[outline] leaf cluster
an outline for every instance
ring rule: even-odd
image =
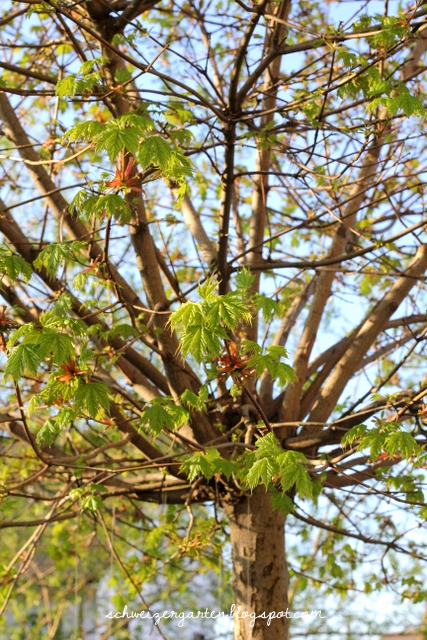
[[[252,315],[251,305],[248,300],[247,290],[242,287],[222,295],[215,294],[217,284],[214,277],[209,277],[204,284],[198,287],[198,291],[201,301],[197,302],[188,301],[171,314],[170,323],[172,328],[180,330],[180,346],[183,357],[190,355],[199,363],[210,361],[213,356],[219,356],[224,345],[224,341],[229,340],[229,331],[234,331],[239,323],[251,323]]]
[[[248,487],[253,490],[261,483],[268,489],[280,486],[282,493],[286,493],[294,488],[299,496],[307,498],[315,497],[320,492],[320,485],[318,481],[312,479],[307,470],[307,460],[302,452],[294,451],[284,451],[280,448],[276,436],[271,432],[256,441],[256,452],[245,453],[245,470],[242,478]]]
[[[377,426],[370,428],[363,424],[357,425],[351,428],[344,436],[341,441],[342,447],[351,446],[356,443],[358,450],[369,450],[371,459],[375,462],[384,453],[391,460],[395,455],[405,459],[417,457],[422,453],[423,449],[411,434],[403,430],[401,423],[393,421],[378,421]]]
[[[80,67],[77,73],[73,73],[58,81],[56,88],[56,95],[61,98],[72,97],[78,94],[84,95],[92,92],[95,86],[102,83],[102,66],[109,61],[104,57],[100,57],[95,59],[85,61]],[[98,70],[93,70],[98,66]]]

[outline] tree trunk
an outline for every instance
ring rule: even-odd
[[[241,499],[238,504],[225,507],[230,523],[230,536],[232,548],[234,603],[235,607],[234,628],[234,640],[289,640],[289,620],[286,615],[288,603],[288,575],[285,551],[284,529],[285,517],[278,511],[273,512],[270,505],[270,497],[260,486],[251,497]],[[279,612],[283,612],[280,617],[275,617]],[[254,624],[254,615],[258,616]]]

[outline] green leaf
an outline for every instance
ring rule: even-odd
[[[56,95],[63,98],[66,97],[71,97],[75,95],[77,91],[78,85],[75,74],[71,74],[59,81],[56,85]]]
[[[248,364],[248,368],[255,368],[255,373],[256,371],[257,376],[261,376],[266,369],[273,363],[272,358],[268,355],[257,354],[252,356],[249,360]]]
[[[44,445],[51,446],[55,441],[60,431],[60,428],[54,419],[47,419],[41,428],[38,432],[36,437],[36,441],[39,446]]]
[[[145,168],[151,164],[159,167],[163,171],[168,171],[169,166],[172,156],[172,150],[167,142],[159,136],[150,136],[143,141],[139,149],[138,158],[142,166]]]
[[[402,457],[408,459],[421,453],[422,449],[413,437],[412,435],[406,432],[398,431],[387,436],[384,442],[383,448],[390,458],[399,451]]]
[[[250,340],[244,339],[241,344],[242,348],[242,349],[245,353],[250,352],[257,354],[261,353],[262,351],[262,347],[255,342]]]
[[[88,74],[92,71],[95,66],[102,66],[109,63],[109,59],[104,56],[99,57],[85,61],[79,68],[78,74],[84,76]]]
[[[47,14],[48,15],[54,13],[55,9],[49,3],[44,0],[39,1],[41,2],[35,3],[28,9],[28,10],[25,15],[26,19],[29,19],[32,15],[33,13],[38,12],[42,12]]]
[[[76,416],[76,413],[74,409],[70,407],[63,407],[58,413],[55,417],[55,421],[58,429],[67,428],[71,425],[73,421]]]
[[[313,489],[311,479],[306,469],[299,465],[295,466],[289,467],[282,472],[281,479],[281,484],[283,491],[288,491],[294,484],[298,493],[301,497],[312,497]]]
[[[277,380],[281,386],[285,386],[289,383],[294,383],[297,379],[296,373],[293,368],[289,364],[278,362],[271,365],[271,364],[268,365],[268,369],[270,373],[273,380]]]
[[[181,394],[180,398],[184,405],[188,407],[196,410],[202,412],[202,411],[206,412],[207,410],[206,406],[205,401],[193,392],[188,389]]]
[[[155,127],[154,123],[152,119],[146,116],[142,116],[132,111],[121,116],[114,121],[119,127],[123,128],[127,127],[133,129],[140,134],[143,135],[148,132],[153,130]]]
[[[24,336],[25,337],[34,332],[34,328],[35,326],[33,322],[31,322],[23,325],[13,332],[9,339],[7,343],[7,348],[9,349],[14,346],[19,339]]]
[[[399,96],[394,98],[390,98],[387,103],[387,107],[391,114],[394,115],[400,110],[407,116],[416,115],[420,117],[425,116],[425,110],[422,102],[420,99],[405,92]]]
[[[276,459],[279,455],[283,453],[280,447],[277,439],[273,432],[272,434],[271,432],[260,438],[256,441],[255,445],[257,449],[256,453],[256,457],[259,458],[267,456]]]
[[[15,381],[19,380],[26,369],[31,375],[36,375],[41,361],[37,348],[32,344],[20,344],[12,350],[8,358],[4,373],[5,378],[12,376]]]
[[[75,347],[72,338],[67,334],[56,331],[48,328],[44,328],[37,341],[40,358],[43,359],[52,353],[54,362],[59,365],[69,360],[73,356],[75,355]]]
[[[345,434],[341,440],[341,446],[344,447],[347,445],[352,445],[355,441],[359,441],[365,434],[367,430],[367,426],[363,424],[360,424],[353,427]]]
[[[96,201],[87,201],[85,207],[85,211],[88,214],[93,213],[102,216],[106,214],[121,223],[126,223],[130,221],[131,215],[131,211],[129,206],[125,200],[120,196],[116,194],[106,194],[96,199]]]
[[[261,310],[264,321],[267,322],[271,320],[274,315],[280,315],[281,311],[281,307],[279,303],[275,300],[262,294],[257,294],[255,299],[256,301],[256,306],[257,310]]]
[[[376,461],[383,450],[385,441],[387,436],[379,433],[378,429],[370,429],[362,438],[359,445],[359,451],[369,447],[370,452],[370,456],[373,461]]]
[[[103,130],[103,126],[99,122],[95,120],[89,120],[89,121],[78,123],[68,130],[64,136],[64,138],[71,141],[80,140],[93,140]],[[86,193],[85,191],[81,191],[78,193]]]
[[[271,494],[270,498],[273,511],[280,510],[284,515],[288,515],[294,511],[295,507],[293,503],[291,498],[285,493],[281,493],[277,491]]]
[[[175,311],[170,316],[169,322],[173,328],[178,328],[184,331],[190,325],[203,325],[205,321],[202,303],[195,303],[188,301],[182,305]]]
[[[207,384],[203,384],[200,388],[198,395],[201,401],[206,402],[209,398],[209,388]]]
[[[83,380],[79,380],[78,386],[75,395],[75,399],[74,408],[76,412],[81,412],[86,411],[94,419],[100,412],[101,407],[108,413],[110,406],[109,387],[103,383],[99,382],[87,382]]]
[[[107,153],[111,162],[113,162],[122,150],[125,148],[133,154],[138,150],[140,137],[138,132],[132,129],[122,129],[117,126],[109,126],[104,128],[102,132],[97,136],[96,145],[96,151],[105,150]]]
[[[218,284],[214,277],[208,277],[204,283],[198,286],[198,294],[204,301],[208,301],[215,297],[214,293],[217,288]]]
[[[172,429],[177,429],[181,426],[186,423],[190,420],[190,414],[188,410],[181,406],[176,404],[172,401],[167,404],[167,410],[172,420]]]
[[[70,246],[66,243],[50,243],[46,248],[41,251],[34,262],[34,266],[38,269],[45,268],[49,275],[55,276],[59,265],[70,258]]]
[[[250,274],[250,270],[244,267],[236,273],[236,284],[237,290],[246,295],[248,291],[255,279],[255,275]]]
[[[33,270],[30,264],[26,260],[19,256],[11,254],[0,254],[0,270],[6,273],[12,281],[15,281],[19,276],[23,276],[27,283],[32,276]]]
[[[73,289],[74,288],[78,290],[85,290],[87,282],[88,279],[90,274],[81,272],[75,276],[72,282]]]
[[[114,76],[115,82],[119,84],[123,84],[129,81],[132,77],[132,73],[125,67],[121,67],[116,70]]]
[[[357,58],[356,54],[352,53],[342,46],[341,46],[336,55],[337,60],[342,60],[345,66],[350,67],[351,67],[355,66],[357,62]]]
[[[86,190],[82,189],[77,192],[72,199],[69,206],[70,211],[74,214],[79,213],[83,213],[85,205],[90,196]]]
[[[180,468],[180,472],[187,474],[189,482],[192,482],[200,476],[204,476],[208,480],[212,478],[215,472],[212,463],[206,455],[205,453],[197,453],[192,456],[183,462]]]
[[[85,324],[82,320],[72,317],[66,315],[66,313],[70,311],[66,305],[64,308],[63,301],[64,303],[63,296],[53,306],[51,310],[43,314],[39,319],[44,328],[51,329],[62,329],[61,334],[65,330],[70,330],[74,336],[79,337],[87,336],[87,328]]]
[[[270,483],[273,476],[277,471],[277,465],[272,460],[267,457],[261,459],[256,461],[249,471],[246,477],[246,483],[251,490],[252,490],[262,481],[266,488],[267,488]]]
[[[268,348],[266,354],[261,354],[259,346],[255,349],[246,341],[244,341],[244,347],[256,353],[249,359],[248,368],[254,367],[257,375],[261,376],[266,369],[270,374],[273,380],[278,380],[283,387],[289,382],[291,383],[295,382],[297,378],[295,372],[291,366],[279,361],[282,356],[287,357],[287,353],[285,348],[279,345],[274,345]]]
[[[284,347],[280,345],[275,345],[268,347],[267,351],[271,357],[276,359],[277,360],[278,360],[282,357],[286,358],[288,357],[288,353],[285,347]]]
[[[102,500],[100,497],[93,494],[84,497],[81,501],[80,506],[83,511],[88,511],[95,514],[102,506]]]
[[[145,427],[156,436],[161,432],[164,426],[174,430],[175,424],[172,415],[159,403],[153,403],[151,406],[145,409],[138,423],[138,427]]]
[[[216,457],[212,456],[209,458],[216,474],[217,473],[226,476],[227,480],[230,478],[231,474],[237,472],[239,469],[239,463],[236,461],[226,459],[221,457],[218,451],[215,449],[218,454]],[[208,450],[211,451],[211,449]]]
[[[28,417],[32,415],[38,409],[41,404],[43,404],[41,397],[37,395],[33,395],[30,399],[27,406],[27,410],[26,412]]]
[[[139,333],[138,330],[130,324],[126,324],[118,324],[110,329],[107,333],[108,337],[112,337],[116,335],[119,335],[125,339],[138,337]]]
[[[313,493],[313,484],[310,475],[303,465],[306,463],[306,458],[301,452],[291,451],[285,451],[278,456],[277,461],[280,468],[280,480],[283,491],[288,491],[295,485],[298,494],[302,497],[312,497]]]
[[[177,189],[174,189],[174,192],[177,198],[176,205],[177,206],[181,204],[183,199],[185,195],[188,191],[188,186],[186,182],[182,181],[177,183],[179,185]]]
[[[176,147],[171,147],[164,139],[159,136],[150,136],[144,140],[140,146],[138,156],[139,161],[144,168],[146,168],[151,165],[159,168],[162,173],[165,177],[173,177],[178,183],[183,181],[187,177],[191,176],[193,171],[193,166],[190,160],[183,155]]]
[[[231,397],[236,398],[241,396],[243,392],[243,388],[241,385],[233,384],[230,388],[230,393]]]

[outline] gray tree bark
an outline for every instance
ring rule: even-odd
[[[230,536],[232,548],[234,603],[235,607],[234,632],[234,640],[289,640],[289,620],[286,616],[273,618],[268,626],[268,615],[287,611],[288,603],[288,574],[285,549],[285,516],[278,511],[273,512],[270,505],[270,496],[260,487],[250,498],[244,497],[237,504],[226,506],[226,512],[230,522]],[[254,616],[262,616],[266,617],[257,619],[253,625]]]

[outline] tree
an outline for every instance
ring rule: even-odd
[[[118,608],[139,595],[145,608],[144,586],[162,569],[171,595],[180,596],[194,567],[216,568],[228,535],[232,547],[234,604],[252,616],[287,611],[289,593],[300,593],[308,583],[337,590],[395,588],[416,602],[426,597],[422,582],[414,573],[425,558],[423,543],[406,524],[426,518],[423,488],[426,459],[423,398],[427,394],[423,350],[427,328],[426,297],[424,100],[427,9],[417,5],[374,16],[369,3],[352,15],[341,5],[299,2],[158,2],[154,0],[28,0],[5,3],[0,23],[2,41],[0,111],[3,138],[0,230],[3,310],[0,317],[5,369],[2,395],[3,519],[0,527],[11,531],[5,564],[3,613],[23,580],[26,589],[42,588],[46,611],[36,620],[34,633],[59,638],[63,605],[49,606],[51,594],[84,593],[109,570],[109,554],[130,590],[114,596]],[[235,618],[236,640],[288,638],[290,618],[277,616],[270,621]],[[375,579],[357,569],[375,548],[382,552]],[[302,554],[287,555],[284,542],[285,526],[301,540]],[[66,578],[73,563],[85,564],[82,581]],[[314,551],[304,548],[311,531],[316,531]],[[104,633],[119,638],[121,621]],[[164,583],[157,583],[155,598],[165,597]]]

